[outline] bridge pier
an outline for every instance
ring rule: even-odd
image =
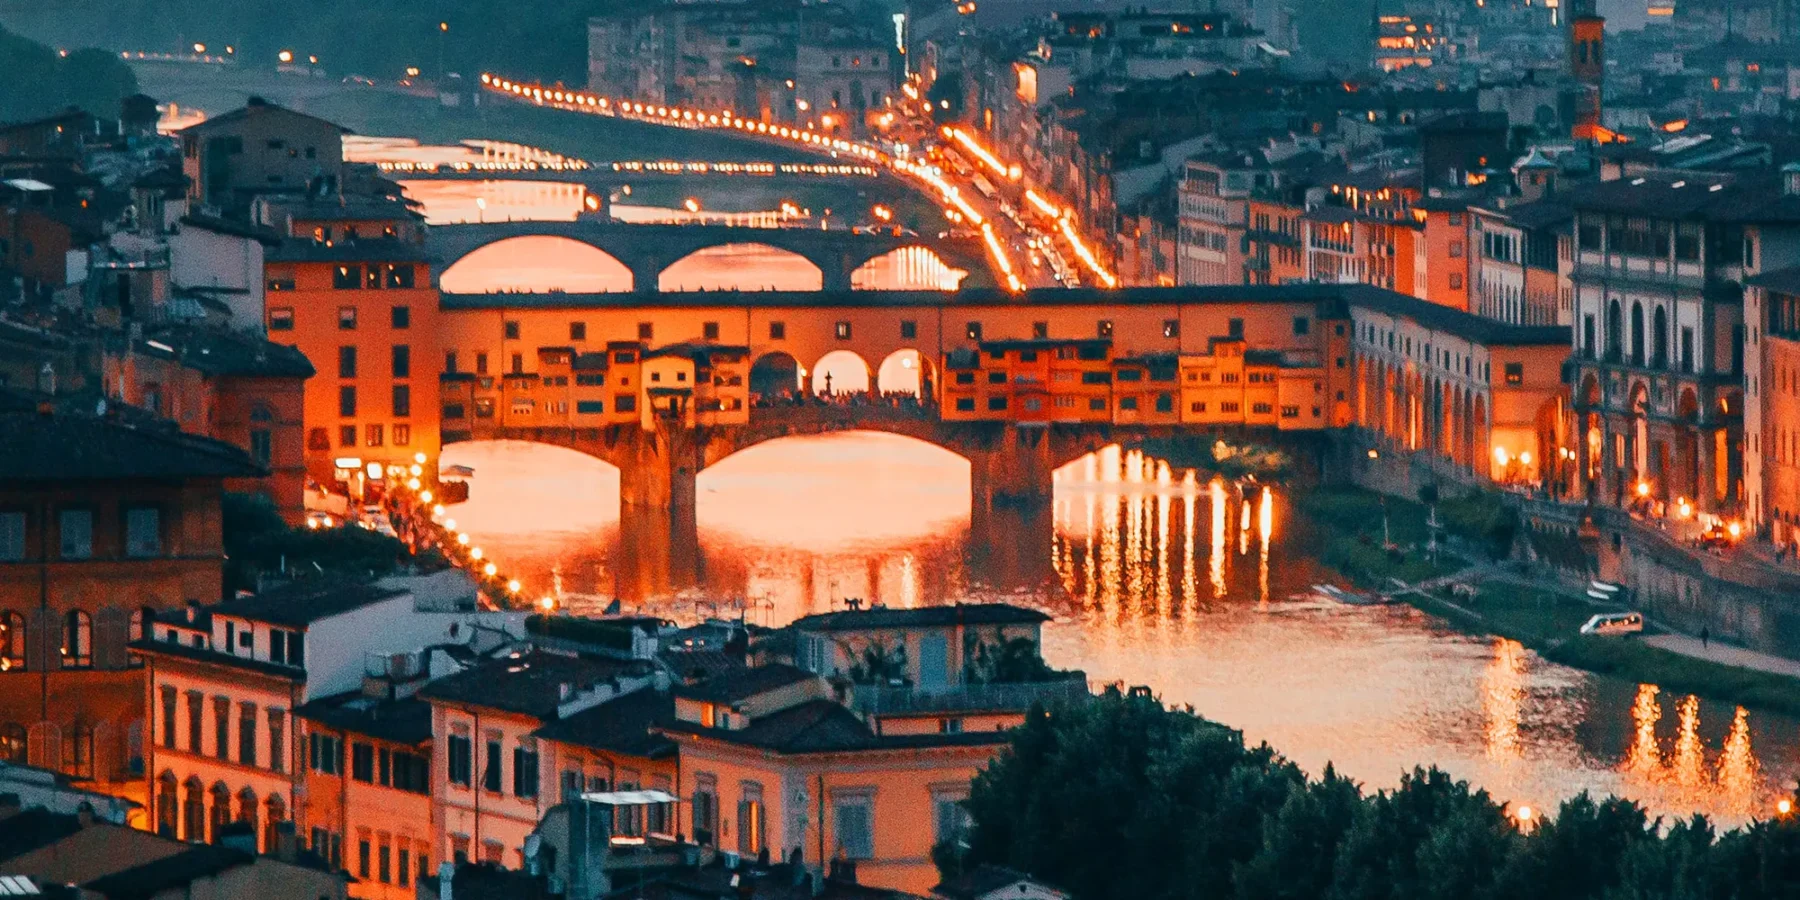
[[[1049,428],[1002,426],[1002,430],[980,446],[968,446],[961,449],[970,461],[971,493],[972,506],[978,508],[991,507],[997,504],[1023,504],[1047,502],[1053,497],[1055,460]]]
[[[701,444],[691,430],[672,428],[653,432],[633,431],[631,437],[610,456],[620,472],[621,507],[648,509],[694,508],[697,476],[702,465]]]

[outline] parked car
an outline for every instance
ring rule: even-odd
[[[1635,612],[1596,614],[1580,627],[1580,635],[1616,636],[1643,633],[1644,625],[1642,614]]]

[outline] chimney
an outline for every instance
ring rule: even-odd
[[[186,621],[190,624],[195,623],[200,605],[196,600],[190,599],[187,604],[186,611]]]

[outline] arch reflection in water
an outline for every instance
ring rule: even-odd
[[[556,236],[532,235],[504,239],[479,248],[452,264],[439,278],[440,289],[448,293],[485,293],[519,291],[590,293],[631,292],[634,282],[631,270],[613,256],[595,247],[572,239]]]
[[[742,291],[821,291],[823,286],[823,277],[819,267],[799,254],[760,243],[736,243],[704,248],[688,255],[666,268],[659,276],[658,289],[665,292],[737,290]]]
[[[919,245],[900,248],[878,256],[859,266],[851,275],[851,287],[855,290],[922,290],[955,291],[968,271],[950,267],[931,249]]]

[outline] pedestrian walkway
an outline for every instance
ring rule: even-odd
[[[1723,644],[1715,640],[1703,644],[1699,638],[1681,634],[1666,633],[1649,636],[1642,639],[1645,644],[1679,654],[1728,666],[1800,678],[1800,661],[1784,658]]]

